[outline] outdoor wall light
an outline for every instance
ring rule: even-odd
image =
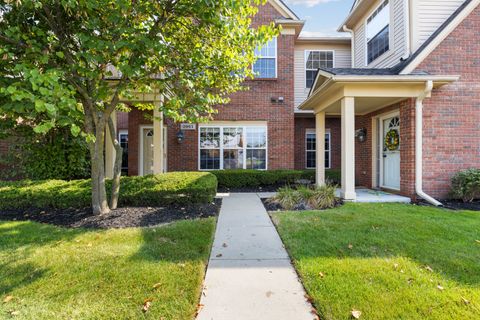
[[[176,135],[177,139],[177,142],[180,144],[182,144],[185,138],[184,132],[181,130],[179,131],[178,131]]]
[[[356,130],[355,135],[357,137],[360,142],[362,142],[366,141],[367,134],[367,130],[364,128]]]

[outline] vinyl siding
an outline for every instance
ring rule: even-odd
[[[391,67],[400,62],[400,58],[405,55],[407,46],[406,24],[405,9],[405,0],[390,0],[390,50],[378,58],[368,65],[366,59],[366,34],[365,30],[366,26],[366,20],[383,0],[379,0],[373,5],[369,11],[360,21],[354,29],[355,35],[355,67],[361,68],[365,67],[374,68],[382,68]]]
[[[413,33],[412,50],[415,51],[432,35],[434,31],[440,27],[448,18],[465,0],[418,0],[413,2],[412,8],[413,12],[412,16],[413,18]]]
[[[315,44],[295,44],[294,63],[294,79],[295,101],[295,107],[299,106],[307,97],[310,90],[306,88],[305,61],[305,50],[317,50],[334,51],[334,67],[343,68],[347,68],[351,67],[351,50],[350,45],[340,44]]]

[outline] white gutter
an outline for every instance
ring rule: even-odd
[[[354,32],[353,30],[348,28],[347,25],[343,25],[343,31],[348,32],[351,34],[351,67],[354,68],[355,66],[355,43]]]
[[[415,138],[415,189],[418,196],[419,196],[428,202],[436,206],[442,206],[442,203],[430,196],[423,191],[423,100],[430,95],[433,88],[433,80],[428,80],[425,87],[425,91],[416,98],[416,107]]]

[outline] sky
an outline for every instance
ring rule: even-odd
[[[288,5],[290,9],[296,13],[299,18],[306,21],[302,35],[307,36],[350,36],[349,33],[337,33],[336,30],[347,16],[354,0],[282,0]]]

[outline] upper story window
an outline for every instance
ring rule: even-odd
[[[313,85],[318,68],[334,68],[334,55],[333,51],[311,51],[309,50],[304,53],[306,53],[306,86],[307,89],[310,89]]]
[[[277,78],[277,38],[273,38],[273,39],[266,43],[263,47],[259,47],[255,49],[255,55],[257,59],[253,66],[253,70],[257,78]]]
[[[386,0],[377,8],[367,20],[366,32],[367,38],[367,60],[369,64],[389,50],[389,34],[390,12],[390,7],[389,0]]]

